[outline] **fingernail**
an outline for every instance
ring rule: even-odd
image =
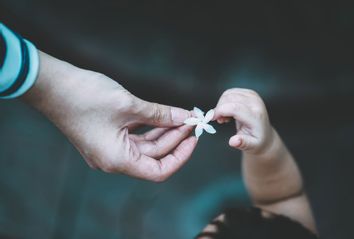
[[[173,122],[177,124],[182,124],[186,119],[190,117],[190,113],[189,111],[174,107],[171,107],[171,117]]]

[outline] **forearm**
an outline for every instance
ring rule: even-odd
[[[253,201],[257,204],[267,204],[276,202],[299,195],[303,192],[303,186],[301,174],[295,162],[293,157],[284,144],[277,133],[273,128],[272,135],[272,141],[269,147],[258,155],[249,154],[245,152],[243,154],[242,166],[245,183]]]

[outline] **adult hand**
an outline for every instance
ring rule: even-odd
[[[86,161],[91,167],[101,169],[106,172],[117,172],[140,178],[158,182],[165,180],[180,168],[190,157],[198,141],[194,136],[189,137],[192,127],[182,125],[184,120],[190,116],[190,112],[182,109],[148,102],[134,96],[113,80],[101,74],[81,69],[40,52],[40,71],[39,76],[33,88],[28,91],[23,97],[25,101],[35,107],[51,120],[67,137],[79,151]],[[152,125],[157,127],[142,135],[131,134],[131,130],[139,125]]]

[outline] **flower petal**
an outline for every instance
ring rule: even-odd
[[[194,112],[197,117],[198,118],[203,119],[204,117],[204,112],[198,108],[196,107],[194,107],[193,110]]]
[[[198,139],[202,134],[203,132],[203,126],[200,124],[199,123],[195,129],[195,134]]]
[[[209,124],[203,124],[203,127],[205,131],[211,134],[215,134],[216,132],[215,128]]]
[[[200,121],[200,119],[192,117],[187,119],[184,121],[184,124],[193,126],[198,124]]]
[[[214,110],[212,110],[214,109],[210,110],[207,112],[203,121],[203,123],[207,123],[211,120],[213,119],[214,115]]]

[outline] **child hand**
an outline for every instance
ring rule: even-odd
[[[216,107],[214,119],[219,123],[224,123],[228,121],[232,118],[236,120],[236,134],[230,138],[229,145],[251,154],[261,154],[269,148],[274,138],[274,132],[269,120],[266,108],[261,98],[256,92],[246,89],[234,88],[225,91],[220,98]]]

